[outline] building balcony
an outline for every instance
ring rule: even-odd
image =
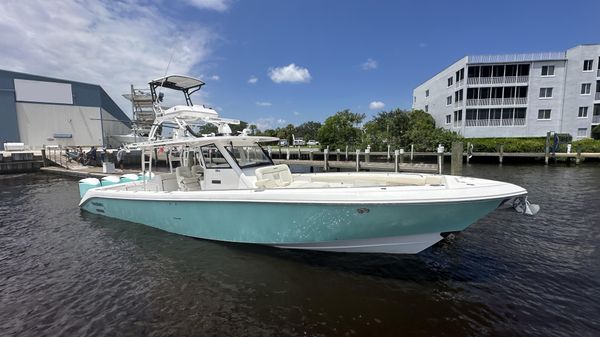
[[[597,72],[597,77],[600,77],[600,69],[598,69]]]
[[[505,118],[503,119],[485,119],[465,120],[465,127],[493,127],[514,126],[523,126],[527,123],[525,118]]]
[[[467,84],[471,86],[476,85],[486,85],[509,84],[527,84],[528,82],[529,76],[507,76],[505,77],[473,77],[467,78]]]
[[[456,101],[453,103],[454,107],[455,108],[462,107],[464,104],[464,100],[459,100],[461,101]]]
[[[454,128],[458,128],[462,127],[462,120],[456,120],[453,122],[453,126]]]
[[[600,115],[593,115],[592,120],[592,124],[600,124]]]
[[[595,100],[600,100],[600,92],[595,92]]]
[[[512,98],[493,98],[471,99],[466,99],[466,106],[490,106],[513,105],[527,105],[527,97],[514,97]]]

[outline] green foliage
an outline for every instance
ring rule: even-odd
[[[364,114],[353,113],[348,109],[338,112],[334,115],[327,118],[321,128],[319,129],[317,139],[321,144],[328,145],[333,148],[340,148],[347,145],[357,145],[361,143],[362,130],[357,126],[364,120],[365,116]]]
[[[363,140],[363,148],[370,144],[373,151],[382,151],[387,149],[387,145],[391,145],[393,149],[401,146],[404,134],[408,128],[409,122],[409,118],[407,113],[399,109],[396,109],[388,112],[382,111],[370,121],[364,125],[365,136]]]
[[[600,140],[600,124],[592,128],[591,135],[592,138],[596,140]]]
[[[408,113],[408,124],[409,126],[403,138],[403,141],[405,145],[414,144],[416,151],[435,151],[440,143],[446,148],[450,148],[453,141],[461,141],[463,137],[452,131],[441,128],[436,128],[434,119],[431,115],[421,110],[414,110]]]
[[[546,137],[529,137],[527,138],[471,138],[464,140],[473,144],[473,152],[497,152],[499,144],[503,144],[503,152],[544,152]]]
[[[600,152],[600,140],[596,139],[586,138],[573,142],[572,145],[573,151],[577,151],[579,150],[582,152],[596,152],[596,153]]]
[[[318,132],[322,125],[321,123],[312,121],[308,121],[296,127],[295,128],[294,133],[295,137],[302,137],[305,141],[312,140],[317,140]]]

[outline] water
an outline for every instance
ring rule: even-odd
[[[144,226],[88,214],[77,209],[78,193],[76,180],[40,174],[0,176],[0,334],[6,336],[99,336],[108,335],[141,336],[198,335],[271,336],[600,336],[600,166],[569,167],[536,165],[520,166],[475,165],[465,168],[465,175],[503,180],[525,186],[530,192],[530,199],[540,204],[543,209],[537,217],[525,217],[509,211],[496,211],[453,238],[448,239],[415,256],[352,255],[278,250],[273,248],[219,243],[177,236]]]

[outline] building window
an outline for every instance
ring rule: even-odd
[[[428,105],[425,105],[425,112],[428,112]]]
[[[583,69],[583,71],[592,71],[593,69],[593,60],[584,60]]]
[[[448,96],[447,98],[447,102],[446,105],[451,105],[452,103],[452,96]]]
[[[413,96],[413,103],[416,103],[416,96]]]
[[[554,72],[555,66],[551,65],[547,66],[542,66],[541,72],[541,76],[554,76]]]
[[[447,80],[447,84],[448,82],[447,86],[449,87],[453,85],[453,77],[449,77]]]
[[[550,120],[551,118],[551,109],[542,109],[538,110],[538,120]]]
[[[428,88],[425,92],[425,97],[429,97],[429,90]]]
[[[591,93],[591,83],[582,83],[581,88],[581,95],[590,95]]]
[[[542,98],[552,98],[552,94],[553,88],[540,88],[540,93],[539,97]]]
[[[586,137],[587,135],[587,128],[578,128],[577,131],[577,137]]]
[[[451,124],[451,116],[452,115],[448,114],[446,116],[446,124]]]
[[[579,107],[578,116],[580,118],[587,118],[588,112],[588,108],[587,106],[585,107]]]

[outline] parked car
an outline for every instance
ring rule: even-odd
[[[289,145],[287,140],[286,139],[282,139],[280,140],[279,141],[279,146],[287,146]]]
[[[309,140],[307,143],[308,146],[315,146],[319,145],[319,142],[315,140]]]

